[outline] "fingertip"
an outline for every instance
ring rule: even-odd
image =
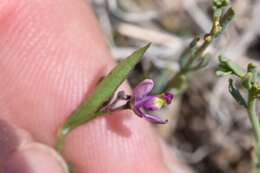
[[[17,127],[11,123],[8,122],[0,118],[0,173],[33,173],[52,172],[63,173],[68,172],[66,165],[62,158],[51,148],[45,145],[33,142],[31,135],[26,131]]]
[[[158,137],[154,135],[149,124],[145,120],[141,119],[129,111],[121,111],[115,114],[107,115],[107,117],[100,117],[85,125],[72,131],[66,140],[64,156],[69,162],[73,164],[78,172],[82,173],[87,171],[96,172],[117,173],[122,172],[126,173],[135,172],[147,172],[152,173],[156,172],[165,173],[169,173],[169,172],[163,161],[162,152],[158,143]]]
[[[61,157],[52,149],[44,145],[37,143],[31,143],[33,144],[26,145],[21,148],[11,155],[5,163],[3,167],[3,173],[44,173],[48,172],[63,173],[68,173],[68,169],[65,163]]]

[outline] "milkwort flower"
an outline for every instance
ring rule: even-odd
[[[104,113],[109,112],[113,112],[117,110],[128,109],[132,109],[135,113],[137,115],[142,118],[144,118],[149,121],[156,124],[164,124],[168,122],[168,120],[162,120],[160,117],[150,114],[151,112],[159,110],[164,107],[170,104],[173,98],[173,94],[172,94],[168,92],[155,96],[149,95],[152,90],[154,86],[154,84],[153,80],[149,79],[145,79],[136,86],[133,91],[133,95],[128,95],[123,91],[119,91],[115,100],[103,108],[102,112]],[[126,103],[118,107],[116,107],[117,103],[121,100],[123,100],[127,101]]]
[[[133,96],[131,96],[130,101],[130,106],[131,108],[139,117],[144,118],[149,121],[153,123],[160,124],[164,124],[168,122],[168,120],[162,120],[160,117],[150,114],[150,112],[156,111],[170,104],[173,98],[173,94],[172,94],[168,92],[155,96],[149,95],[152,90],[154,86],[154,84],[153,80],[149,79],[145,79],[136,86],[133,91]]]

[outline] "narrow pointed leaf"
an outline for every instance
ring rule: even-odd
[[[200,39],[198,36],[195,36],[193,40],[192,40],[190,44],[183,52],[180,59],[180,65],[182,68],[185,67],[190,60],[190,59],[194,54],[197,51],[198,47],[198,43]]]
[[[98,85],[93,93],[68,119],[65,123],[63,131],[66,132],[81,125],[81,124],[85,123],[94,118],[97,116],[96,114],[99,109],[112,97],[114,93],[117,89],[127,77],[128,75],[133,69],[141,59],[146,51],[150,45],[150,44],[146,45],[146,46],[141,48],[128,57],[122,61],[103,79]]]
[[[229,8],[225,14],[224,14],[222,18],[221,16],[220,23],[220,24],[222,28],[223,31],[227,26],[233,19],[235,17],[235,13],[233,9],[231,8]]]
[[[195,71],[205,67],[209,64],[211,56],[211,54],[207,53],[205,55],[193,63],[191,67],[190,66],[189,71]]]
[[[245,107],[247,107],[247,104],[245,100],[238,89],[235,88],[233,84],[233,80],[231,79],[229,79],[229,86],[228,88],[230,93],[237,102],[241,105]]]

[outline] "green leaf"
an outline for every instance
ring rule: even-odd
[[[212,54],[208,53],[207,53],[202,57],[203,59],[203,61],[201,65],[201,68],[206,67],[210,62],[211,57],[212,59]]]
[[[171,70],[167,68],[164,68],[160,75],[157,77],[155,81],[156,81],[155,85],[152,91],[152,94],[155,95],[160,94],[163,90],[163,89],[166,85],[169,80],[173,75],[174,72]]]
[[[222,69],[218,69],[216,72],[216,75],[220,77],[223,76],[228,76],[233,74],[229,71],[230,72],[226,72]]]
[[[182,68],[186,67],[188,62],[189,62],[191,58],[197,50],[198,49],[198,45],[200,38],[197,36],[195,36],[189,45],[183,52],[180,59],[180,63],[179,61],[181,68]]]
[[[217,74],[218,76],[235,75],[241,78],[244,76],[244,73],[240,66],[232,62],[223,56],[221,56],[223,55],[219,56],[219,60],[220,64],[218,70],[217,69]]]
[[[229,79],[229,84],[228,88],[230,93],[237,102],[241,105],[245,107],[247,107],[247,104],[245,100],[242,95],[241,95],[239,90],[235,88],[233,84],[233,80],[231,79]]]
[[[229,8],[226,13],[222,16],[220,20],[220,24],[222,28],[223,31],[227,26],[233,19],[235,16],[235,11],[231,8]]]
[[[191,71],[195,71],[205,67],[209,64],[210,60],[211,56],[212,57],[210,53],[205,53],[207,54],[203,55],[204,56],[195,60],[197,61],[193,62],[192,66],[187,70]]]
[[[141,48],[128,57],[122,61],[103,79],[97,86],[95,91],[79,106],[65,122],[63,128],[58,131],[58,137],[56,145],[56,150],[61,151],[63,147],[65,138],[68,133],[73,129],[91,120],[101,114],[97,112],[104,106],[104,105],[113,95],[117,89],[127,77],[128,75],[142,58],[145,52],[151,44],[147,44],[147,45]]]
[[[127,77],[128,75],[133,69],[141,59],[146,51],[150,45],[151,44],[149,44],[144,47],[141,48],[125,59],[116,66],[98,85],[93,93],[69,118],[66,122],[64,128],[69,129],[67,128],[71,129],[79,126],[82,124],[87,122],[92,119],[96,117],[95,113],[103,106],[103,104],[109,100],[117,89]]]

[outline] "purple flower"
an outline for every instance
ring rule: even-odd
[[[170,104],[173,98],[173,94],[167,92],[156,96],[152,96],[148,94],[153,90],[154,84],[153,80],[149,79],[145,79],[136,86],[133,91],[133,95],[131,98],[131,107],[133,110],[139,117],[144,118],[153,123],[162,124],[164,124],[168,122],[168,120],[163,120],[159,117],[154,115],[151,115],[150,112],[159,110],[169,104]]]

